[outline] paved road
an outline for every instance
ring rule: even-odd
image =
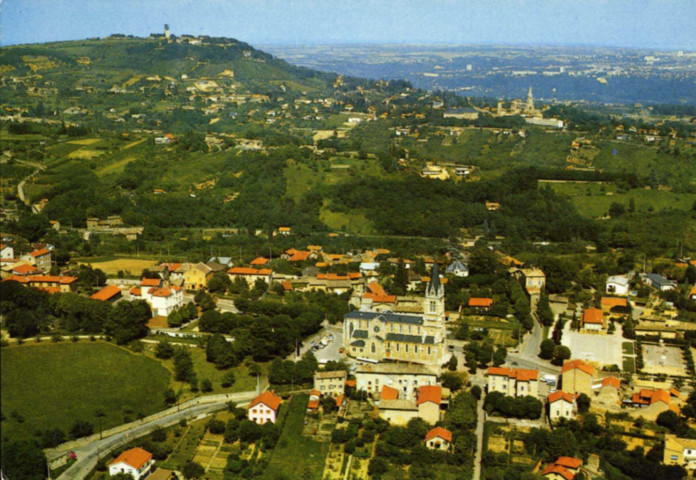
[[[319,342],[325,335],[329,333],[333,334],[334,338],[325,348],[316,350],[314,354],[318,361],[339,360],[345,355],[340,354],[339,350],[343,345],[342,324],[335,325],[331,325],[325,322],[323,328],[315,334],[302,340],[302,344],[300,350],[300,356],[310,350],[312,341]],[[293,360],[295,359],[294,353],[287,357],[288,359]]]
[[[540,346],[543,339],[542,334],[544,333],[541,325],[537,319],[535,314],[533,312],[532,317],[534,321],[534,325],[532,331],[525,337],[519,350],[523,355],[534,357],[538,355]]]
[[[74,451],[77,456],[77,461],[57,478],[61,480],[84,479],[96,465],[100,458],[106,456],[110,451],[135,439],[148,434],[157,427],[165,428],[177,423],[182,419],[188,420],[199,417],[201,418],[214,412],[223,409],[230,400],[240,404],[247,403],[256,396],[256,390],[225,395],[208,396],[219,398],[218,402],[202,403],[203,399],[199,398],[189,402],[177,410],[173,408],[131,423],[104,432],[104,439],[99,439],[97,434],[87,438],[82,445],[75,446],[73,442],[69,442],[54,449],[46,450],[47,458],[52,461],[66,455],[68,451]]]
[[[482,395],[477,405],[477,423],[475,432],[477,439],[475,456],[474,461],[474,465],[473,480],[480,480],[481,474],[483,446],[485,415],[485,411],[483,410],[483,406],[485,398],[485,391],[482,391]]]

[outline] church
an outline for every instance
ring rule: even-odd
[[[346,314],[344,318],[343,335],[347,353],[353,357],[379,361],[388,360],[408,362],[439,366],[447,360],[445,348],[446,329],[445,322],[445,298],[444,285],[440,282],[437,264],[433,268],[430,281],[426,288],[424,310],[423,315],[399,314],[391,312],[355,311]]]

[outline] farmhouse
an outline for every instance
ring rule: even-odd
[[[10,259],[14,258],[14,250],[12,246],[4,244],[0,244],[0,258],[5,259]]]
[[[141,448],[136,447],[125,451],[109,464],[109,475],[114,476],[120,474],[128,474],[132,476],[134,480],[139,480],[146,477],[150,473],[155,462],[152,457],[152,454]]]
[[[248,418],[258,424],[262,425],[268,422],[275,423],[279,407],[282,401],[283,400],[271,391],[266,391],[261,394],[252,400],[248,408]]]
[[[185,271],[183,275],[184,287],[188,290],[199,290],[208,286],[208,282],[215,272],[210,266],[200,262]]]
[[[49,293],[66,293],[72,291],[76,288],[78,278],[69,276],[38,275],[20,276],[13,275],[3,279],[3,282],[13,280],[31,287],[43,290]]]

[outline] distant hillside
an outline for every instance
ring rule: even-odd
[[[38,74],[52,78],[57,74],[66,79],[70,73],[81,73],[80,85],[97,85],[110,82],[121,83],[133,74],[167,76],[180,79],[183,74],[193,78],[201,77],[224,76],[233,71],[235,81],[250,87],[265,85],[274,81],[283,81],[313,88],[326,87],[337,75],[294,66],[234,39],[210,39],[202,44],[180,43],[171,43],[159,38],[142,38],[114,36],[108,38],[5,47],[0,51],[0,70],[3,74],[24,75]]]

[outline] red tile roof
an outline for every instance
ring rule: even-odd
[[[116,286],[110,285],[103,288],[91,296],[90,298],[95,300],[106,301],[119,294],[120,294],[121,290]]]
[[[569,403],[574,403],[575,399],[575,395],[558,390],[549,394],[547,398],[549,403],[554,403],[562,399],[563,400]]]
[[[1,280],[3,281],[1,282],[10,281],[15,281],[21,283],[29,283],[29,279],[26,277],[15,275],[11,275]]]
[[[541,476],[545,476],[551,474],[557,474],[561,476],[566,480],[572,480],[575,475],[564,467],[559,465],[554,464],[550,464],[541,472]]]
[[[560,456],[554,463],[569,469],[578,469],[583,463],[581,459],[573,458],[575,457]]]
[[[171,295],[173,293],[171,289],[167,288],[153,288],[147,293],[151,296],[160,297],[167,297]]]
[[[442,387],[438,386],[422,386],[418,388],[418,396],[417,403],[418,405],[429,402],[432,402],[438,405],[441,403],[442,395]]]
[[[18,275],[27,275],[35,273],[40,271],[39,269],[34,266],[27,264],[22,264],[12,269],[12,272]]]
[[[250,262],[251,265],[264,265],[268,263],[269,261],[269,259],[264,257],[257,257]]]
[[[619,378],[613,377],[607,377],[602,380],[602,387],[610,386],[618,389],[620,388],[620,384],[621,382]]]
[[[159,278],[142,278],[140,284],[140,286],[151,287],[159,287],[161,283],[162,280]]]
[[[493,303],[493,299],[489,298],[485,298],[471,297],[468,302],[468,306],[473,307],[490,307]]]
[[[388,295],[384,289],[378,282],[374,281],[371,281],[367,286],[367,288],[371,293],[382,296]]]
[[[398,398],[399,392],[397,389],[384,385],[382,389],[380,398],[384,400],[394,400]]]
[[[318,399],[313,399],[315,400],[310,399],[308,402],[307,409],[310,410],[314,410],[318,409],[320,402]]]
[[[515,379],[518,381],[523,381],[538,380],[538,370],[524,369],[511,368],[503,367],[489,367],[487,373],[491,375],[505,376],[509,378]]]
[[[587,323],[594,324],[603,324],[603,314],[602,310],[595,308],[589,308],[584,310],[583,315],[583,319],[582,317],[583,324]]]
[[[340,395],[335,398],[337,408],[338,407],[340,407],[344,402],[344,395]]]
[[[267,276],[271,274],[271,269],[258,269],[247,267],[233,267],[226,271],[228,274],[239,275],[260,275]]]
[[[43,248],[41,249],[32,251],[30,254],[31,256],[36,258],[37,257],[52,253],[51,252],[51,251],[45,248]]]
[[[140,469],[144,465],[152,458],[152,454],[141,448],[137,447],[125,451],[109,464],[111,465],[123,462],[124,463],[136,469]]]
[[[425,437],[425,442],[433,438],[438,437],[451,443],[452,441],[452,432],[442,427],[438,426],[428,431]]]
[[[628,302],[626,298],[612,297],[602,297],[600,302],[602,307],[611,308],[618,306],[623,307],[628,307]]]
[[[345,384],[347,388],[348,387],[355,387],[356,385],[356,380],[346,380]]]
[[[309,392],[310,397],[313,396],[319,397],[321,396],[321,392],[319,390],[313,389]]]
[[[130,295],[136,296],[140,296],[142,292],[140,287],[134,287],[129,290]]]
[[[251,408],[258,404],[263,404],[267,406],[273,410],[277,411],[282,401],[283,400],[271,391],[265,391],[254,399],[253,399],[248,408]]]
[[[590,365],[584,361],[580,359],[573,360],[566,360],[563,365],[562,369],[562,373],[575,369],[579,369],[584,372],[592,376],[594,375],[594,368]]]
[[[313,252],[307,251],[295,251],[288,259],[288,261],[293,262],[295,262],[306,261],[312,253]]]
[[[668,405],[670,404],[670,395],[668,391],[659,389],[661,390],[655,390],[652,395],[651,397],[650,404],[653,404],[658,402],[661,401]]]
[[[362,273],[360,272],[350,272],[349,271],[348,276],[350,279],[357,279],[362,278]]]
[[[368,293],[363,294],[363,298],[372,299],[373,303],[393,303],[397,300],[395,295],[380,295]]]
[[[284,280],[280,282],[285,292],[286,291],[292,291],[293,289],[292,283],[290,281]]]

